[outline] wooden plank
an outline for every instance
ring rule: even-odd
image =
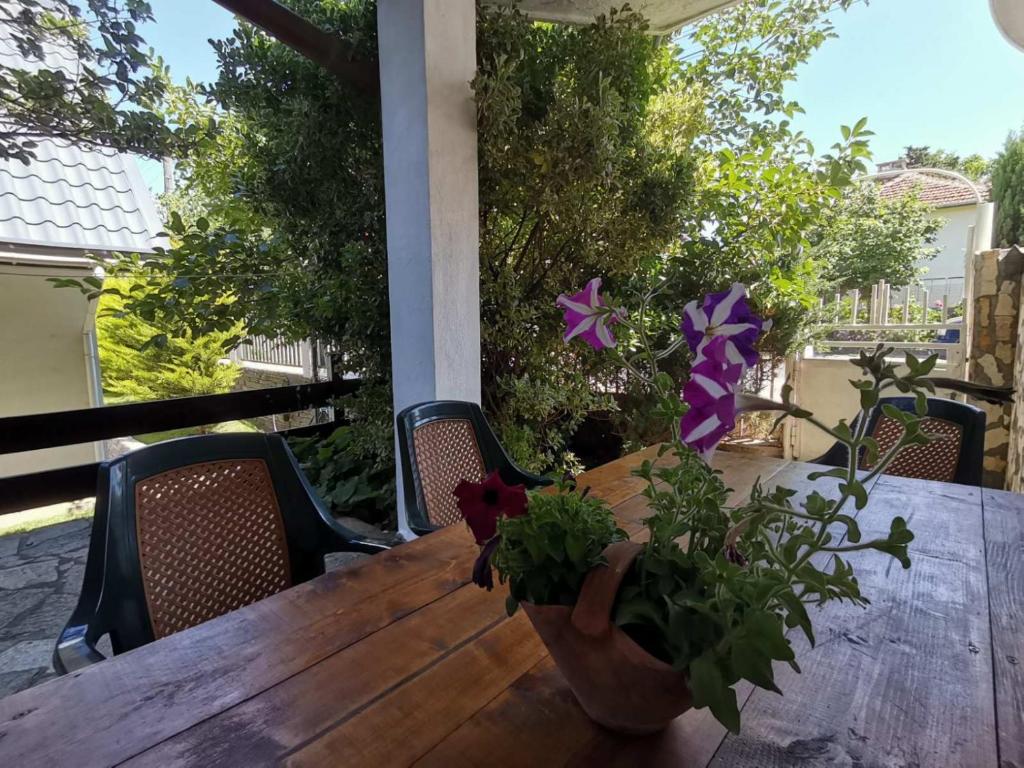
[[[549,656],[545,658],[415,763],[423,768],[458,768],[487,765],[516,766],[606,766],[695,767],[706,765],[724,736],[724,730],[706,710],[692,710],[677,718],[664,732],[644,737],[633,737],[616,734],[593,723],[577,704],[567,684]],[[740,693],[749,693],[746,685]]]
[[[911,520],[917,538],[911,547],[914,568],[907,572],[882,553],[865,554],[854,561],[860,583],[873,602],[866,610],[833,603],[815,617],[818,645],[811,650],[799,634],[794,639],[803,675],[780,666],[776,677],[784,697],[757,689],[743,709],[743,733],[726,739],[712,764],[723,766],[793,766],[810,764],[995,766],[996,760],[991,662],[979,494],[972,488],[885,477],[878,483],[870,503],[858,518],[865,532],[887,530],[889,517],[900,511]]]
[[[462,722],[496,696],[547,654],[524,613],[520,612],[426,669],[420,674],[288,756],[285,763],[291,766],[353,765],[365,768],[409,765],[447,735],[455,724]]]
[[[0,515],[12,513],[57,503],[90,497],[96,494],[97,479],[100,463],[96,462],[90,464],[67,467],[11,477],[0,478]]]
[[[201,625],[91,667],[0,700],[0,765],[43,766],[82,764],[110,765],[131,757],[240,702],[245,701],[348,646],[466,584],[477,549],[462,526],[443,530],[375,557],[353,568],[337,571]]]
[[[364,96],[379,98],[380,86],[377,61],[360,59],[355,45],[335,32],[325,31],[275,0],[214,0],[220,5],[258,27],[303,56],[321,66],[345,84],[355,88]]]
[[[619,736],[594,725],[577,705],[568,686],[548,656],[420,759],[422,766],[476,766],[501,756],[500,765],[647,766],[706,766],[727,733],[706,709],[687,712],[662,733],[642,738]],[[825,478],[812,483],[805,477],[820,466],[736,455],[720,454],[715,458],[715,466],[723,470],[723,479],[735,490],[729,503],[738,504],[746,500],[751,483],[760,477],[765,486],[783,484],[807,494],[813,487],[825,492],[834,490],[838,480]],[[643,497],[635,497],[614,508],[621,521],[637,521]],[[736,687],[740,705],[749,697],[753,687],[745,683]]]
[[[198,725],[127,762],[133,766],[165,766],[211,764],[228,757],[235,763],[246,765],[266,763],[315,739],[317,735],[341,724],[389,692],[472,641],[483,632],[506,618],[502,590],[487,592],[469,584],[423,607],[418,611],[391,624],[358,643],[344,649],[260,695]]]
[[[230,755],[233,761],[267,760],[293,748],[306,756],[292,760],[312,759],[320,750],[311,746],[319,736],[337,727],[347,731],[346,720],[388,692],[401,686],[403,678],[413,678],[418,669],[427,667],[473,631],[481,632],[503,616],[504,591],[500,588],[489,594],[469,585],[311,667],[258,696],[229,709],[128,762],[134,765],[173,765],[194,763],[201,755]],[[620,479],[639,461],[619,463],[618,471],[580,477],[591,482],[592,494],[602,494],[610,486],[614,493],[621,491]],[[754,472],[770,471],[775,467],[743,457],[727,463],[726,476],[748,477]],[[630,506],[636,510],[635,517],[624,516],[623,524],[634,531],[639,529],[638,519],[646,510],[646,499],[635,495],[617,507]],[[546,651],[530,628],[519,649],[530,659],[546,656]],[[353,753],[353,762],[362,765],[370,758],[361,751]],[[328,741],[350,737],[324,736]],[[520,671],[507,670],[514,680]],[[442,633],[444,640],[431,636]]]
[[[0,454],[10,453],[83,443],[130,435],[182,428],[267,415],[297,411],[328,404],[332,399],[350,394],[359,388],[359,380],[336,379],[330,382],[201,396],[0,418]]]
[[[984,527],[986,543],[994,672],[995,697],[1000,761],[1000,766],[1024,766],[1024,564],[1024,498],[1021,494],[985,489],[983,493]]]

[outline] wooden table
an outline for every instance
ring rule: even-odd
[[[522,612],[508,620],[501,588],[489,594],[467,583],[476,550],[463,526],[452,527],[125,655],[0,701],[0,766],[176,765],[445,766],[772,766],[777,765],[1024,766],[1024,574],[1022,570],[1024,496],[946,484],[882,478],[858,520],[865,534],[881,532],[896,512],[908,518],[916,535],[910,572],[882,555],[870,554],[856,561],[861,584],[874,603],[867,609],[831,605],[816,616],[817,647],[810,649],[800,633],[793,636],[803,675],[781,666],[776,676],[785,696],[740,686],[743,734],[729,737],[705,710],[687,712],[660,735],[638,738],[619,737],[592,724],[582,713]],[[624,526],[635,532],[645,511],[639,481],[628,473],[645,455],[635,454],[586,474],[581,480],[613,505]],[[716,461],[739,500],[758,476],[807,490],[806,465],[721,454]]]

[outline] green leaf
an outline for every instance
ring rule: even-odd
[[[742,641],[733,641],[730,658],[733,671],[739,676],[760,687],[778,693],[782,693],[775,683],[771,658],[766,655],[753,643]]]
[[[836,478],[845,479],[848,473],[847,469],[838,467],[829,470],[817,471],[809,473],[807,477],[810,481],[815,481],[822,478]]]
[[[854,499],[856,509],[860,510],[864,508],[868,501],[868,494],[866,489],[859,480],[854,480],[839,485],[840,492],[844,493],[849,493]]]
[[[770,658],[785,661],[793,659],[795,655],[783,632],[783,620],[775,614],[767,611],[750,611],[744,616],[743,629],[750,639]]]
[[[688,681],[693,698],[694,707],[698,708],[709,707],[715,718],[732,732],[738,734],[740,729],[740,717],[735,694],[732,688],[726,685],[713,652],[708,651],[690,663]]]
[[[847,540],[851,543],[856,544],[861,541],[861,533],[858,524],[854,518],[845,514],[839,514],[835,516],[836,522],[843,523],[847,529]]]

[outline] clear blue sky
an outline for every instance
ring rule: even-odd
[[[1024,54],[1010,46],[999,33],[989,13],[987,0],[871,0],[869,5],[860,3],[835,18],[839,38],[827,42],[802,69],[788,92],[807,110],[796,122],[822,152],[839,137],[838,126],[866,116],[877,135],[871,142],[877,160],[894,159],[906,144],[929,145],[966,154],[977,152],[989,158],[1000,148],[1008,132],[1024,125]],[[206,40],[228,36],[233,28],[233,16],[210,0],[152,0],[156,22],[143,30],[144,37],[167,61],[176,80],[212,81],[216,76],[216,58]],[[159,165],[146,162],[143,172],[150,186],[160,188]]]

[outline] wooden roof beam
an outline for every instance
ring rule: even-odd
[[[379,73],[377,61],[358,60],[353,45],[336,34],[327,32],[273,0],[213,0],[218,4],[261,29],[276,39],[332,73],[342,82],[368,95],[379,96]]]

